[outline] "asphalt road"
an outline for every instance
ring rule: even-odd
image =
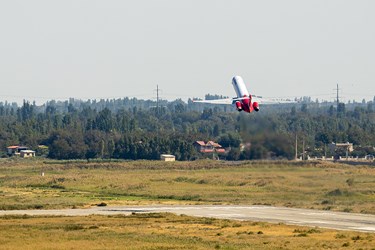
[[[187,206],[183,205],[171,206],[121,206],[93,207],[86,209],[39,210],[0,210],[0,216],[7,215],[52,215],[75,216],[85,216],[93,214],[106,215],[139,213],[162,212],[169,212],[177,214],[183,214],[192,216],[207,217],[236,220],[261,221],[275,223],[283,223],[293,225],[297,225],[335,229],[368,232],[375,233],[375,215],[360,214],[304,209],[264,206],[243,206],[221,205],[207,205]]]

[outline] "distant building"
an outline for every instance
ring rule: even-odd
[[[8,147],[7,148],[7,154],[10,155],[14,155],[17,151],[18,146],[10,146]]]
[[[21,150],[20,153],[20,157],[24,158],[35,157],[35,151],[31,150]]]
[[[333,143],[329,144],[329,148],[332,154],[334,154],[338,147],[339,148],[343,148],[348,152],[352,152],[354,151],[353,144],[354,143],[348,143],[350,142],[344,143],[337,143],[331,142]]]
[[[175,156],[173,155],[166,154],[162,154],[160,157],[161,160],[164,161],[175,161]]]
[[[211,141],[210,141],[206,143],[203,141],[195,141],[193,144],[193,145],[196,149],[198,151],[202,153],[215,153],[213,152],[221,153],[225,153],[225,149],[219,144],[215,142]]]
[[[347,143],[334,143],[332,142],[329,146],[332,151],[333,151],[338,147],[346,148],[349,152],[353,152],[354,151],[353,144],[354,143],[345,142]]]
[[[210,141],[206,144],[208,145],[212,145],[212,148],[213,146],[215,152],[220,153],[225,153],[225,149],[219,144],[215,142],[211,141]]]
[[[341,151],[337,149],[341,148],[345,150],[345,156],[347,160],[349,157],[349,153],[354,151],[353,144],[354,143],[348,143],[350,142],[344,143],[337,143],[331,142],[333,143],[329,144],[329,148],[331,152],[331,154],[336,155],[334,156],[335,160],[341,159],[339,153]]]
[[[208,153],[213,152],[213,149],[211,145],[207,146],[205,142],[203,141],[195,141],[193,144],[193,145],[196,149],[198,151],[204,153]]]
[[[49,153],[49,149],[48,146],[44,145],[38,145],[38,147],[36,149],[36,153],[38,156],[47,157]]]
[[[8,147],[7,148],[7,153],[9,156],[16,155],[20,155],[21,151],[24,150],[28,150],[28,148],[24,146],[10,146]]]

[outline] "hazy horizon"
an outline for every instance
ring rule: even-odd
[[[110,1],[81,0],[51,1],[45,0],[21,1],[4,1],[0,3],[0,55],[0,101],[16,102],[20,103],[23,99],[40,104],[52,99],[65,100],[72,98],[85,100],[123,98],[156,99],[156,84],[161,89],[160,98],[168,100],[181,99],[186,100],[193,97],[204,98],[205,94],[218,94],[233,97],[235,94],[230,82],[234,75],[242,76],[251,93],[269,97],[294,97],[309,96],[330,101],[336,97],[335,87],[339,84],[341,100],[373,100],[375,93],[375,57],[374,2],[369,0],[351,1],[300,1],[294,0],[278,1],[274,0],[258,1],[216,1],[210,0],[174,1],[170,0]]]

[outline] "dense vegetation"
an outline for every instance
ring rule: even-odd
[[[161,153],[170,153],[176,155],[177,160],[191,160],[209,156],[201,155],[192,147],[195,140],[214,140],[231,149],[224,157],[229,160],[246,159],[285,158],[294,158],[295,137],[299,142],[299,153],[302,149],[302,139],[306,151],[311,156],[329,154],[325,146],[332,142],[352,142],[356,147],[353,156],[363,156],[372,152],[375,141],[375,121],[374,102],[351,104],[340,103],[337,107],[331,104],[306,101],[296,104],[290,104],[262,107],[261,112],[253,114],[235,112],[232,107],[215,107],[198,104],[192,104],[190,100],[187,104],[180,100],[172,102],[163,101],[157,102],[125,98],[116,100],[78,101],[73,99],[63,102],[50,101],[40,107],[25,101],[20,108],[16,104],[0,103],[0,146],[5,157],[5,148],[10,145],[24,145],[36,150],[40,155],[44,154],[50,158],[61,159],[111,158],[128,159],[158,159]],[[49,147],[48,153],[37,147],[42,144]]]

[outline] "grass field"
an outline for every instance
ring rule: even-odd
[[[0,194],[1,200],[0,209],[39,209],[83,207],[103,203],[110,205],[127,204],[131,205],[142,204],[247,204],[251,205],[256,204],[355,212],[375,214],[375,168],[371,166],[354,166],[330,163],[312,162],[305,163],[297,162],[228,162],[206,161],[168,163],[156,161],[115,162],[111,163],[63,162],[45,162],[37,160],[20,160],[8,159],[0,161]],[[40,176],[43,171],[45,176]]]
[[[373,166],[354,166],[330,163],[312,162],[228,162],[206,161],[168,163],[155,161],[115,162],[100,162],[64,161],[44,162],[40,160],[2,159],[0,163],[0,209],[42,209],[83,207],[99,205],[179,204],[258,204],[367,213],[375,214],[375,170]],[[375,249],[375,235],[371,234],[255,222],[244,222],[162,214],[134,214],[130,216],[47,217],[13,216],[0,216],[0,249],[185,249]]]
[[[330,230],[316,228],[312,228],[255,222],[244,222],[192,217],[161,213],[162,214],[135,214],[128,216],[99,216],[77,217],[44,217],[10,216],[0,217],[0,249],[6,249],[375,249],[375,238],[374,234]]]

